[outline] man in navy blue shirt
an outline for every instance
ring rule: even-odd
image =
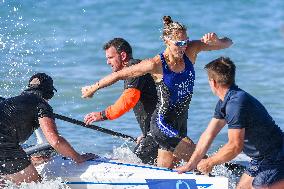
[[[284,136],[283,132],[276,124],[263,105],[255,98],[235,85],[235,64],[228,58],[221,57],[207,64],[205,68],[208,74],[209,84],[213,93],[220,98],[216,106],[214,115],[207,128],[203,133],[200,138],[195,151],[187,164],[177,169],[179,173],[191,170],[195,168],[204,173],[210,173],[213,167],[231,160],[243,151],[248,156],[252,159],[244,174],[243,174],[237,187],[238,189],[251,188],[284,188]],[[216,136],[227,123],[228,127],[228,141],[224,146],[219,149],[217,153],[206,159],[202,159]]]

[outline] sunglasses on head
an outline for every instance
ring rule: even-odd
[[[181,47],[186,46],[188,44],[189,40],[188,37],[187,39],[179,41],[175,41],[171,40],[176,46]]]

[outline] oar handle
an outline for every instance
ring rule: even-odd
[[[124,134],[120,133],[107,129],[94,125],[87,125],[83,122],[72,118],[54,113],[55,117],[55,118],[72,123],[78,125],[95,130],[108,134],[115,136],[122,137],[120,138],[125,138],[133,141],[136,142],[136,139],[134,137]],[[1,97],[0,98],[0,102],[5,100],[5,98]]]
[[[44,143],[40,144],[37,144],[37,145],[26,148],[23,150],[27,153],[26,154],[30,156],[31,155],[38,152],[42,151],[53,150],[52,146],[48,143]]]
[[[81,126],[98,131],[115,136],[131,140],[135,142],[137,140],[134,137],[124,134],[107,129],[94,125],[87,125],[83,122],[72,118],[66,117],[68,116],[61,115],[54,113],[55,117],[55,118],[65,121]]]

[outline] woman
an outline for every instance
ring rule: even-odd
[[[187,161],[192,152],[192,141],[187,137],[187,117],[189,104],[192,96],[195,77],[194,66],[198,53],[202,51],[217,50],[227,48],[232,45],[232,41],[227,38],[219,39],[215,33],[209,33],[203,36],[201,40],[196,40],[190,41],[187,35],[187,31],[186,27],[178,22],[173,22],[170,16],[163,16],[164,25],[162,37],[166,46],[165,51],[152,58],[142,61],[138,64],[113,73],[105,77],[93,85],[82,88],[83,97],[90,97],[98,90],[121,80],[128,78],[135,77],[150,73],[155,80],[159,100],[157,108],[152,117],[151,128],[150,133],[159,145],[157,164],[158,166],[172,168],[173,162],[177,162],[183,159]],[[89,124],[96,118],[88,114],[85,118],[85,122]]]

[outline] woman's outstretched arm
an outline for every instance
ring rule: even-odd
[[[199,40],[194,40],[189,42],[188,47],[186,51],[187,56],[190,57],[194,64],[198,53],[202,51],[206,51],[217,50],[228,48],[233,44],[233,42],[230,38],[226,37],[220,38],[214,33],[207,33]]]
[[[100,89],[111,85],[117,82],[117,81],[126,79],[136,77],[147,74],[147,73],[151,73],[155,72],[156,66],[156,65],[153,59],[147,59],[143,60],[139,63],[132,66],[127,67],[119,71],[111,73],[98,81],[94,84],[89,86],[86,86],[81,89],[83,98],[92,97],[94,93]]]

